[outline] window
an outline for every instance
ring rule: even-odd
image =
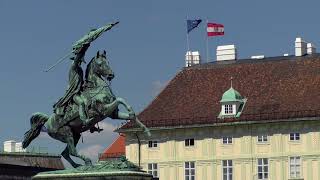
[[[232,164],[232,160],[224,160],[222,161],[223,169],[223,180],[232,180],[233,169]]]
[[[225,114],[233,114],[233,108],[232,104],[226,104],[225,107],[224,111],[225,109]]]
[[[187,65],[185,66],[190,67],[192,65],[190,60],[187,60]]]
[[[185,144],[186,148],[188,146],[194,146],[194,139],[185,139]]]
[[[185,162],[185,180],[195,180],[195,162]]]
[[[150,148],[155,148],[159,146],[157,144],[159,143],[156,141],[149,141],[148,144],[149,149]]]
[[[266,135],[258,135],[258,137],[257,138],[259,143],[263,143],[268,142],[268,136]]]
[[[232,137],[223,137],[222,140],[223,144],[232,144]]]
[[[158,177],[158,167],[157,163],[149,163],[148,166],[148,173],[152,175],[154,176],[152,177]]]
[[[259,158],[258,161],[258,178],[259,180],[263,180],[268,179],[268,159],[266,158]]]
[[[290,140],[292,141],[296,141],[300,140],[300,133],[290,133]]]
[[[289,170],[291,179],[292,178],[299,178],[301,174],[301,170],[300,172],[301,168],[300,169],[301,165],[301,161],[300,157],[290,157],[289,165],[290,169]]]

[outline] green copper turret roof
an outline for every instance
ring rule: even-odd
[[[230,102],[234,101],[243,102],[243,98],[238,91],[237,91],[231,87],[230,89],[229,89],[224,93],[220,102]]]

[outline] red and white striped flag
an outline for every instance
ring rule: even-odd
[[[210,36],[220,36],[224,35],[224,25],[222,24],[211,23],[207,23],[207,35]]]

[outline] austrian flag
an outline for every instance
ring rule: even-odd
[[[219,36],[224,35],[224,25],[220,24],[212,23],[207,23],[207,35],[210,36]]]

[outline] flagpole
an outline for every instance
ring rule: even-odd
[[[187,31],[187,51],[190,51],[189,38],[189,33]]]
[[[188,62],[189,61],[192,61],[190,62],[192,64],[189,64],[189,62],[188,63],[188,67],[189,65],[193,65],[193,59],[192,54],[190,50],[190,46],[189,37],[188,28],[187,31],[187,35],[186,33],[187,37],[187,54],[186,58],[188,58]],[[188,21],[187,23],[188,19],[188,14],[186,17],[187,28],[188,26]],[[190,57],[192,59],[190,60],[189,60]]]
[[[186,32],[187,40],[187,51],[191,50],[190,49],[189,38],[188,28]],[[186,21],[187,25],[186,27],[188,27],[188,14],[186,17]]]
[[[207,64],[209,62],[209,58],[208,47],[208,34],[206,34],[206,58],[207,62],[206,60]],[[206,19],[206,27],[205,25],[206,29],[206,33],[207,31],[207,29],[208,19]]]
[[[189,65],[194,65],[193,64],[193,58],[192,54],[190,50],[189,38],[189,34],[187,31],[187,46],[188,50],[187,51],[187,55],[188,61],[189,61],[190,61],[191,64],[189,64],[189,62],[188,62],[188,67]]]

